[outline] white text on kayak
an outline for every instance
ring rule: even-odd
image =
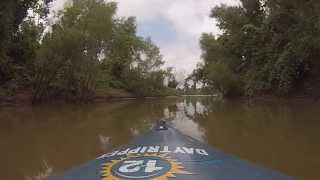
[[[169,146],[140,146],[138,147],[132,148],[128,148],[123,150],[119,150],[109,153],[103,155],[97,158],[97,159],[115,156],[119,156],[132,154],[136,154],[155,153],[165,153],[184,154],[189,154],[191,155],[196,154],[206,156],[208,156],[208,154],[206,150],[197,148],[181,147],[169,148]]]

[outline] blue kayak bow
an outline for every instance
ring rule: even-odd
[[[248,162],[226,154],[214,148],[209,147],[194,139],[181,133],[175,128],[166,125],[162,122],[154,128],[143,135],[137,138],[131,143],[124,147],[107,154],[105,154],[79,167],[70,170],[60,176],[52,177],[53,180],[103,180],[126,179],[154,179],[165,180],[169,179],[186,180],[204,179],[217,180],[288,180],[293,178],[287,176],[271,170],[259,167]]]

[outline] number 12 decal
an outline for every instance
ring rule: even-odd
[[[142,156],[144,155],[137,156],[125,157],[115,160],[109,161],[103,165],[102,178],[103,180],[126,179],[153,179],[157,178],[162,179],[167,179],[170,177],[174,177],[177,175],[181,175],[192,174],[184,170],[182,163],[181,163],[163,154],[157,155],[150,155]]]
[[[135,173],[141,171],[142,171],[145,173],[152,173],[156,171],[159,171],[163,169],[163,167],[158,167],[156,166],[157,162],[157,160],[147,160],[145,164],[144,165],[145,160],[127,160],[129,161],[124,161],[122,166],[119,167],[119,172],[126,173]]]

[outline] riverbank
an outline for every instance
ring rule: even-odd
[[[320,102],[320,98],[316,96],[306,95],[284,96],[286,97],[271,95],[260,95],[262,96],[248,97],[229,98],[224,98],[231,101],[241,101],[244,103],[251,105],[253,105],[257,103],[264,103],[279,104],[277,103],[287,104],[289,105],[293,103],[293,104],[302,102],[312,104]]]
[[[81,100],[76,98],[76,97],[67,98],[63,97],[52,97],[42,100],[44,101],[34,103],[33,101],[32,103],[32,94],[31,90],[21,90],[17,91],[14,95],[8,96],[10,95],[0,95],[0,106],[4,106],[27,105],[31,105],[45,103],[100,103],[114,101],[128,100],[139,99],[165,98],[180,97],[177,93],[172,90],[168,90],[165,92],[159,93],[155,93],[151,95],[146,95],[144,96],[140,95],[136,95],[132,93],[126,91],[122,89],[108,89],[107,91],[99,92],[96,95],[85,100]]]
[[[48,98],[40,102],[32,103],[32,94],[30,90],[20,90],[15,93],[15,95],[9,96],[0,95],[0,106],[31,105],[38,104],[45,103],[43,104],[52,103],[102,103],[106,102],[126,100],[145,99],[169,98],[186,97],[216,97],[220,95],[182,95],[177,93],[172,90],[166,92],[150,95],[140,96],[126,91],[122,89],[109,89],[109,90],[97,93],[96,95],[85,100],[81,100],[74,97],[75,98],[54,97]],[[263,101],[277,102],[304,101],[306,100],[310,102],[318,102],[320,99],[320,97],[318,96],[303,94],[298,95],[286,96],[285,97],[272,95],[262,95],[251,97],[221,97],[222,99],[231,100],[238,100],[250,102]]]

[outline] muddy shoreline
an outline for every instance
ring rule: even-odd
[[[0,96],[0,107],[7,106],[16,106],[18,105],[29,106],[45,104],[66,103],[80,104],[101,103],[117,101],[133,100],[142,99],[149,99],[172,98],[176,98],[189,97],[188,95],[183,95],[161,96],[138,96],[132,95],[112,96],[114,95],[106,96],[96,96],[92,98],[85,100],[80,100],[75,98],[73,99],[67,99],[59,97],[49,98],[40,102],[33,103],[31,99],[31,93],[20,93],[14,96]],[[283,97],[279,96],[271,95],[259,95],[261,96],[247,97],[221,97],[222,99],[231,100],[237,100],[249,102],[266,101],[275,102],[279,101],[284,102],[297,101],[301,101],[320,102],[320,96],[306,95],[296,95]],[[198,95],[194,95],[190,97],[199,96]],[[204,95],[199,95],[200,97]],[[215,95],[211,97],[216,97]]]

